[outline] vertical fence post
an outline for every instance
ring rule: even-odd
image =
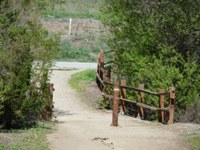
[[[113,126],[118,126],[118,109],[119,105],[118,107],[119,101],[119,85],[118,84],[114,84],[114,91],[113,104],[113,108],[112,123]]]
[[[110,82],[111,80],[111,69],[109,69],[108,71],[107,69],[104,80],[107,82]],[[103,88],[103,93],[107,94],[105,95],[110,95],[111,94],[111,90],[109,85],[105,85],[104,90]],[[111,107],[109,106],[112,100],[111,99],[107,100],[109,99],[105,97],[103,98],[105,101],[109,101],[109,105],[108,103],[106,107]]]
[[[103,52],[101,49],[98,55],[97,64],[97,73],[102,81],[103,81],[103,75],[104,61],[104,57]],[[101,82],[100,83],[99,79],[97,79],[97,83],[98,87],[102,93],[103,87],[103,86]]]
[[[97,70],[96,71],[99,77],[100,71],[100,54],[98,54],[97,65]],[[99,89],[101,90],[100,87],[101,87],[99,79],[96,77],[96,82]]]
[[[124,115],[126,113],[126,109],[125,102],[123,101],[121,101],[122,108]],[[126,96],[126,89],[122,88],[121,91],[122,96],[121,94],[122,98],[124,98],[125,100]],[[126,86],[126,80],[121,80],[120,83],[122,86]]]
[[[161,109],[164,108],[164,95],[159,95],[159,106]],[[159,122],[165,123],[164,122],[165,118],[164,120],[165,117],[164,116],[164,111],[160,111],[159,114]],[[166,90],[162,89],[158,92],[160,93],[164,93],[165,91]]]
[[[54,106],[53,105],[53,101],[52,103],[53,99],[53,92],[55,91],[54,86],[54,84],[53,83],[49,83],[49,96],[51,100],[52,104],[51,102],[51,105],[47,105],[45,108],[47,112],[46,116],[45,117],[46,119],[50,119],[50,118],[52,115],[53,110],[52,110]]]
[[[174,108],[175,94],[175,88],[174,87],[170,87],[169,91],[170,95],[170,99],[169,110],[169,117],[168,124],[173,124],[174,120]]]
[[[140,92],[138,92],[138,101],[139,103],[143,103],[143,101],[144,93]],[[139,114],[142,120],[143,118],[144,120],[144,111],[142,107],[139,107]],[[138,88],[144,90],[144,84],[139,84]]]
[[[54,84],[52,83],[49,84],[49,88],[50,96],[51,100],[53,100],[53,91],[55,91],[54,86]]]
[[[100,71],[99,75],[102,81],[104,80],[103,77],[103,73],[104,69],[103,71],[104,67],[104,57],[103,50],[101,50],[99,54],[100,54]],[[100,88],[102,92],[103,90],[103,86],[101,83],[101,87]]]

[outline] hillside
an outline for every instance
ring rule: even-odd
[[[99,11],[99,7],[101,4],[99,0],[91,0],[79,1],[67,0],[63,2],[54,2],[54,7],[50,8],[45,12],[43,22],[42,20],[43,25],[50,33],[57,34],[61,35],[60,51],[57,57],[58,60],[67,61],[95,62],[96,62],[96,56],[100,49],[104,49],[104,50],[108,49],[104,41],[107,34],[102,24],[99,20],[100,15]],[[70,18],[71,20],[71,26],[70,23]]]

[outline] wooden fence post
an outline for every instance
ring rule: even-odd
[[[121,93],[122,98],[124,98],[125,100],[126,96],[126,89],[124,88],[122,88]],[[124,101],[121,101],[122,109],[125,115],[126,112],[126,108],[125,103]],[[121,80],[120,83],[122,86],[126,86],[126,80]]]
[[[112,124],[114,126],[118,126],[118,114],[119,100],[119,85],[118,84],[114,84],[114,92],[113,105],[113,109]]]
[[[169,91],[170,95],[170,99],[169,110],[169,117],[168,124],[173,124],[174,120],[174,108],[175,94],[175,88],[174,87],[170,87]]]
[[[111,81],[111,69],[109,69],[108,71],[107,69],[104,79],[104,81],[109,82]],[[104,93],[107,95],[111,95],[111,90],[113,89],[110,89],[110,86],[106,84],[105,85],[103,90],[103,94]],[[109,97],[109,99],[105,97],[102,98],[107,102],[108,101],[110,102],[105,106],[109,108],[110,108],[110,104],[113,103],[110,101],[112,101]]]
[[[55,91],[54,86],[54,84],[53,83],[49,83],[49,87],[48,85],[50,97],[53,101],[53,91]]]
[[[139,103],[143,103],[143,101],[144,93],[140,92],[138,92],[138,101]],[[144,120],[144,111],[142,107],[139,107],[139,114],[142,120],[143,118]],[[144,84],[139,84],[138,88],[144,90]]]
[[[159,95],[159,106],[161,109],[164,108],[164,95]],[[165,117],[164,116],[164,111],[160,111],[159,114],[159,122],[165,123],[164,122],[165,118],[164,120]],[[165,91],[166,90],[162,89],[158,92],[160,93],[164,93]]]
[[[103,50],[100,50],[99,55],[98,53],[97,66],[97,73],[103,82],[103,75],[104,61],[104,57]],[[97,80],[97,84],[101,92],[103,91],[103,85],[101,84],[102,83]]]
[[[103,71],[104,67],[104,57],[103,50],[101,50],[99,54],[100,54],[100,63],[99,61],[100,65],[100,70],[99,75],[102,81],[103,81],[103,75],[104,69]],[[101,87],[100,88],[102,92],[103,90],[103,86],[101,83]]]
[[[51,115],[52,117],[53,110],[52,110],[54,106],[53,104],[49,105],[46,105],[45,107],[46,111],[46,115],[42,116],[46,119],[50,119]],[[52,102],[53,100],[53,92],[55,91],[54,86],[54,84],[52,83],[47,84],[50,86],[48,86],[49,90],[49,97],[51,100]]]

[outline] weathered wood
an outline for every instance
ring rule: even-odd
[[[170,99],[169,110],[169,117],[168,124],[173,124],[174,120],[174,108],[175,94],[175,88],[174,87],[170,87],[169,91],[170,95]]]
[[[102,49],[101,49],[98,55],[98,62],[99,62],[101,66],[103,66],[104,60],[104,54]]]
[[[134,101],[122,98],[119,98],[119,100],[131,103],[136,104],[136,106],[141,107],[155,111],[162,111],[169,112],[169,107],[159,108],[151,106],[144,104],[139,103]],[[107,97],[105,98],[113,99],[113,96],[105,94],[106,93],[102,93],[102,96]]]
[[[159,106],[161,109],[164,108],[164,95],[160,95],[159,98]],[[164,119],[165,121],[164,117],[165,119],[164,112],[165,111],[161,111],[159,114],[159,121],[163,123],[164,123]],[[160,93],[164,93],[165,91],[166,90],[162,89],[161,88]]]
[[[97,59],[98,63],[98,68],[97,72],[101,80],[103,81],[103,77],[104,67],[104,55],[103,50],[100,50],[99,54],[98,55],[98,61]],[[103,84],[100,84],[99,87],[102,92],[103,90]]]
[[[102,82],[103,80],[103,72],[101,70],[99,76],[101,80]],[[104,91],[103,90],[104,85],[102,84],[100,84],[100,91]]]
[[[143,101],[144,93],[140,91],[139,93],[138,91],[138,103],[143,103]],[[138,112],[141,118],[144,119],[144,112],[143,107],[139,107]],[[144,90],[144,84],[139,84],[138,88],[142,90]]]
[[[96,77],[96,82],[99,89],[101,90],[101,86],[100,83],[101,85],[100,80],[99,74],[100,72],[100,68],[99,70],[100,66],[100,60],[99,62],[100,58],[99,59],[100,55],[101,54],[98,54],[97,63]]]
[[[141,107],[152,110],[153,111],[167,111],[168,113],[169,110],[168,106],[167,108],[161,108],[163,109],[155,107],[144,104],[139,103],[131,100],[120,98],[121,101],[129,102],[134,104],[139,107]]]
[[[100,73],[101,71],[103,74],[104,70],[104,69],[101,65],[100,69]]]
[[[103,81],[100,77],[98,73],[97,72],[96,76],[100,83],[104,86],[105,86]]]
[[[107,70],[105,74],[104,81],[110,82],[111,78],[111,70],[109,70],[111,69]],[[103,91],[106,95],[110,95],[111,93],[111,91],[110,86],[106,85],[103,83],[104,84],[104,88]],[[104,97],[104,100],[108,101],[105,99],[107,97]]]
[[[150,91],[144,89],[144,85],[139,85],[139,87],[137,88],[128,86],[127,87],[125,79],[120,81],[120,85],[111,83],[111,71],[107,70],[105,74],[104,65],[107,64],[113,63],[113,61],[108,62],[104,64],[104,52],[101,50],[98,55],[97,64],[97,73],[96,78],[97,80],[97,84],[102,93],[102,96],[113,100],[113,104],[112,125],[114,126],[118,126],[118,122],[119,102],[120,99],[121,103],[121,104],[123,112],[126,113],[126,105],[124,104],[133,104],[139,107],[138,112],[140,114],[141,118],[144,118],[144,110],[142,109],[149,109],[153,111],[158,111],[159,115],[159,121],[163,123],[166,119],[165,118],[165,112],[169,112],[169,117],[168,124],[173,124],[174,116],[174,110],[175,92],[174,88],[170,88],[169,92],[165,92],[164,88],[158,92],[160,93]],[[156,107],[143,104],[144,100],[144,93],[159,97],[159,108]],[[126,99],[126,94],[127,90],[133,90],[137,92],[138,92],[138,99],[135,101],[133,101]],[[170,98],[169,106],[167,107],[164,106],[164,100],[165,96],[169,96]],[[110,91],[106,91],[106,87],[110,88],[110,86],[114,86],[114,95],[110,95]],[[119,90],[121,90],[121,94],[119,97]]]
[[[125,86],[121,85],[120,88],[123,88],[136,91],[139,92],[147,93],[148,94],[157,96],[162,95],[169,95],[169,92],[164,93],[160,93],[152,92],[147,90],[143,90],[138,88],[127,86]]]
[[[55,84],[49,83],[49,88],[50,98],[53,99],[53,91],[55,91],[54,86],[54,85]]]
[[[121,96],[122,98],[126,98],[126,90],[127,89],[123,88],[121,90]],[[123,109],[124,115],[126,113],[126,109],[125,102],[123,101],[121,101],[122,111]],[[122,80],[121,79],[120,84],[125,86],[126,84],[126,80]]]
[[[53,110],[52,110],[54,106],[53,104],[47,104],[45,107],[45,112],[47,113],[43,114],[42,113],[42,117],[46,120],[50,120],[53,113]],[[52,83],[48,83],[49,97],[53,102],[53,92],[55,91],[54,86],[54,84]]]
[[[112,125],[114,126],[118,126],[118,109],[119,105],[118,107],[119,103],[119,86],[120,85],[116,84],[114,86],[114,91],[113,106],[113,110]]]

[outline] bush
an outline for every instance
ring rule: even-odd
[[[112,35],[109,41],[107,42],[110,48],[114,50],[115,67],[113,70],[118,74],[118,77],[126,78],[130,86],[137,87],[140,83],[145,83],[145,89],[149,89],[152,91],[158,92],[159,89],[163,88],[167,91],[170,86],[174,86],[176,89],[175,117],[178,121],[180,115],[186,108],[194,102],[196,97],[199,96],[200,84],[200,60],[199,54],[200,48],[199,44],[200,36],[199,31],[200,27],[199,22],[200,17],[198,10],[200,6],[199,0],[191,1],[187,0],[183,2],[176,0],[174,1],[170,0],[161,2],[156,0],[143,2],[126,0],[126,1],[104,0],[104,4],[102,8],[103,13],[102,18],[103,23],[108,26]],[[155,99],[149,97],[145,97],[145,102],[152,105],[158,104]]]
[[[2,0],[0,8],[0,27],[1,31],[0,44],[0,91],[0,124],[1,128],[20,128],[27,127],[36,123],[40,119],[42,118],[42,114],[46,112],[45,107],[52,103],[48,93],[49,69],[51,66],[51,58],[54,56],[57,49],[57,44],[58,42],[56,37],[50,37],[46,31],[42,27],[39,22],[35,13],[33,12],[38,12],[37,6],[38,2],[32,2],[24,0],[20,0],[16,5],[16,2],[11,0]]]
[[[95,62],[96,60],[95,54],[98,52],[99,48],[100,47],[87,47],[74,45],[73,42],[68,41],[64,41],[60,43],[60,45],[59,52],[57,57],[59,60],[72,61],[89,62]],[[94,55],[91,55],[92,54]]]

